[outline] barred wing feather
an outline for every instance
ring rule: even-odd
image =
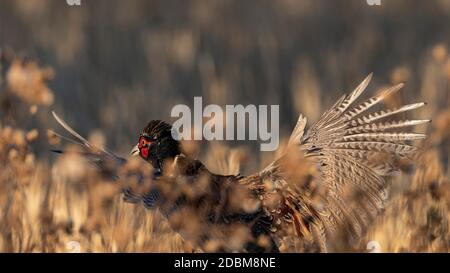
[[[386,177],[397,171],[400,159],[411,159],[417,149],[410,141],[423,139],[426,135],[405,131],[406,128],[430,122],[427,120],[392,119],[398,114],[422,107],[425,103],[414,103],[394,109],[375,111],[368,111],[373,107],[382,102],[385,98],[401,89],[403,84],[387,88],[368,100],[354,106],[355,102],[370,82],[372,75],[370,73],[353,92],[340,98],[309,130],[305,131],[306,118],[300,116],[289,141],[288,150],[298,145],[304,157],[318,166],[320,188],[325,191],[319,198],[319,204],[313,203],[305,188],[290,187],[284,173],[283,157],[275,161],[258,174],[263,180],[268,178],[278,183],[277,190],[284,198],[278,210],[267,210],[268,214],[275,219],[279,218],[278,212],[285,212],[284,218],[289,220],[286,224],[293,223],[297,235],[319,246],[321,251],[327,251],[326,238],[345,231],[349,239],[358,239],[364,232],[369,224],[382,209],[387,196],[387,188]],[[271,193],[263,190],[263,199]],[[253,187],[264,188],[256,183]]]
[[[403,157],[410,157],[417,149],[409,141],[423,139],[426,135],[395,130],[430,122],[427,120],[408,120],[380,121],[385,118],[421,107],[425,103],[418,103],[407,105],[394,109],[368,113],[368,110],[380,102],[389,95],[401,89],[402,84],[391,87],[353,108],[349,108],[366,88],[372,76],[371,73],[355,90],[348,95],[341,98],[331,109],[324,113],[320,120],[309,129],[299,142],[306,156],[318,162],[323,186],[327,188],[324,203],[324,226],[330,231],[341,229],[347,230],[352,237],[359,237],[364,231],[370,222],[382,208],[387,195],[387,185],[385,177],[397,170],[396,160]],[[351,200],[355,195],[359,196],[358,201]],[[294,129],[293,135],[297,134]]]

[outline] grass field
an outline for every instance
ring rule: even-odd
[[[118,185],[104,181],[74,155],[56,156],[48,151],[62,142],[47,130],[57,127],[49,112],[54,109],[96,144],[107,146],[125,156],[136,141],[138,133],[148,120],[159,118],[169,120],[171,104],[192,102],[193,95],[202,95],[207,103],[280,104],[282,139],[286,140],[298,114],[303,113],[312,122],[344,92],[349,92],[372,68],[375,74],[366,96],[387,85],[406,82],[405,90],[386,102],[389,107],[423,100],[429,104],[411,117],[433,119],[426,131],[428,138],[418,145],[423,147],[413,166],[405,166],[401,174],[391,179],[391,193],[385,211],[377,218],[359,245],[351,246],[336,240],[333,244],[335,251],[370,251],[373,247],[383,252],[450,252],[450,49],[449,30],[450,4],[445,0],[411,7],[407,1],[397,1],[374,12],[354,0],[344,7],[326,8],[327,2],[302,1],[302,5],[286,0],[275,3],[264,1],[254,10],[247,0],[241,10],[236,1],[203,5],[194,0],[186,7],[174,6],[162,1],[137,1],[136,7],[124,6],[121,1],[107,6],[102,0],[74,11],[49,1],[5,1],[0,4],[0,55],[0,252],[191,252],[193,247],[172,230],[160,213],[122,202]],[[274,153],[259,153],[256,143],[202,143],[193,149],[212,171],[225,174],[236,173],[250,174],[274,159]],[[419,9],[425,14],[415,21],[410,19]],[[358,26],[346,19],[352,15],[362,23]],[[258,153],[250,162],[245,154]],[[107,14],[121,14],[112,20]],[[294,246],[283,251],[297,251]],[[62,16],[51,12],[60,9]]]

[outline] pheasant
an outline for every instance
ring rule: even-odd
[[[138,144],[131,150],[131,155],[138,156],[152,165],[154,171],[151,184],[146,192],[135,193],[130,187],[123,188],[124,200],[130,202],[143,202],[147,208],[158,208],[168,219],[172,227],[195,246],[205,251],[279,252],[287,237],[299,241],[303,251],[329,251],[333,241],[343,234],[352,242],[363,236],[369,225],[383,209],[388,193],[388,177],[397,172],[403,160],[411,160],[418,149],[410,142],[426,138],[425,134],[405,132],[404,128],[429,123],[431,120],[409,120],[393,119],[399,114],[425,106],[423,102],[405,105],[398,108],[368,112],[371,108],[402,88],[403,83],[385,89],[360,104],[354,104],[370,82],[373,74],[369,74],[353,91],[341,97],[318,121],[305,131],[306,119],[300,115],[284,153],[262,170],[249,176],[233,175],[221,175],[210,172],[202,162],[182,153],[181,144],[172,137],[170,124],[157,120],[150,121],[139,136]],[[105,172],[105,162],[112,161],[118,166],[124,164],[125,160],[104,149],[98,149],[77,133],[53,112],[55,119],[87,150],[84,154],[103,172],[116,176],[116,172],[110,168]]]

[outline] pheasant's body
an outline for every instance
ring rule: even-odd
[[[152,121],[145,129],[134,152],[150,162],[157,171],[155,186],[146,194],[138,195],[126,188],[125,195],[128,200],[141,200],[149,207],[159,207],[168,218],[173,227],[194,244],[207,251],[277,251],[280,244],[285,238],[294,236],[302,242],[304,251],[326,251],[328,245],[335,235],[343,232],[349,240],[359,238],[382,208],[387,196],[387,184],[385,178],[397,170],[400,160],[410,159],[416,150],[409,141],[425,138],[423,134],[403,132],[404,128],[428,122],[428,120],[390,120],[394,115],[421,107],[423,103],[412,104],[389,110],[369,112],[371,108],[403,86],[398,85],[383,91],[355,107],[354,103],[370,81],[370,75],[352,92],[339,100],[305,133],[306,119],[301,116],[292,134],[285,153],[260,172],[249,176],[224,176],[211,173],[202,163],[181,154],[176,143],[170,135],[170,124]],[[97,162],[113,154],[102,151],[94,154]],[[170,161],[170,171],[163,165],[163,161]],[[91,149],[90,145],[81,138],[84,145]],[[242,240],[236,237],[237,232]],[[67,130],[67,124],[62,123]]]
[[[227,240],[231,237],[236,230],[242,229],[244,240],[240,243],[242,250],[254,252],[273,252],[279,250],[272,237],[273,221],[260,204],[260,199],[248,185],[257,181],[250,181],[256,177],[246,177],[230,175],[219,175],[211,173],[201,162],[178,156],[174,163],[174,176],[162,176],[156,184],[159,195],[156,202],[150,202],[149,207],[156,206],[168,219],[172,227],[199,248],[207,250],[209,244],[215,244],[214,251],[236,251],[235,247],[227,244]],[[269,241],[264,245],[258,245],[256,241],[262,235]],[[199,228],[192,230],[197,224],[201,223]],[[180,188],[180,192],[174,192],[174,188]],[[142,202],[147,203],[145,194]],[[184,221],[178,221],[185,218],[191,218]],[[193,236],[188,235],[192,232]]]

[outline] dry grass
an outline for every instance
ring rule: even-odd
[[[192,251],[192,247],[170,228],[168,222],[158,213],[122,201],[117,184],[102,179],[74,155],[55,157],[48,152],[52,145],[60,145],[60,140],[46,130],[54,126],[48,111],[54,108],[84,133],[89,132],[94,142],[106,144],[125,154],[131,147],[136,133],[150,118],[168,118],[170,107],[177,103],[192,103],[192,95],[203,95],[205,103],[280,104],[283,108],[281,128],[286,136],[300,111],[313,121],[336,99],[370,70],[375,69],[375,85],[407,82],[406,90],[386,103],[390,106],[422,99],[429,104],[414,116],[433,119],[423,150],[413,167],[405,167],[402,174],[392,179],[392,193],[385,210],[358,246],[349,246],[337,240],[335,249],[341,251],[366,251],[367,241],[378,241],[383,252],[450,252],[449,222],[450,216],[450,56],[448,34],[450,6],[446,0],[410,5],[409,1],[394,1],[373,12],[358,1],[351,1],[345,7],[326,1],[261,1],[256,5],[246,2],[241,10],[240,1],[219,2],[192,1],[176,9],[167,1],[136,1],[137,5],[125,5],[122,0],[110,5],[103,1],[89,1],[89,9],[70,10],[64,4],[52,5],[51,1],[9,0],[0,3],[2,22],[0,46],[6,41],[20,52],[31,52],[46,64],[51,63],[54,68],[49,68],[8,49],[0,49],[0,252],[70,252],[75,250],[72,241],[80,242],[82,252],[177,252]],[[226,174],[249,174],[272,160],[273,153],[264,153],[249,161],[248,155],[257,151],[252,147],[206,143],[200,150],[198,142],[187,147],[213,171]],[[407,20],[417,10],[426,15]],[[261,14],[266,14],[264,28],[259,25]],[[423,31],[423,26],[433,27],[433,31]],[[91,128],[101,127],[104,134]],[[346,35],[335,35],[346,29]],[[285,251],[297,251],[295,246]]]
[[[0,250],[8,252],[64,252],[77,250],[72,241],[80,242],[81,251],[94,252],[170,252],[192,251],[191,246],[169,228],[167,221],[157,212],[146,211],[143,207],[125,203],[120,199],[119,184],[105,181],[81,159],[71,153],[60,157],[52,163],[42,159],[37,159],[31,148],[37,139],[42,138],[53,144],[59,144],[53,135],[33,129],[26,131],[18,126],[4,125],[8,121],[2,120],[0,131],[0,159],[1,163],[0,184]],[[450,182],[445,173],[448,168],[448,148],[450,125],[450,113],[442,110],[436,117],[433,128],[421,154],[417,160],[415,168],[409,169],[392,183],[400,184],[382,216],[376,221],[358,249],[343,245],[335,247],[340,251],[364,251],[364,243],[373,240],[379,241],[382,251],[433,252],[448,252],[450,248],[449,220],[450,216]],[[43,75],[47,74],[48,69],[39,68],[36,63],[26,63],[15,58],[7,73],[3,100],[7,106],[12,103],[25,109],[31,105],[31,110],[19,118],[33,118],[33,107],[46,107],[48,100],[41,101],[41,94],[52,94]],[[247,160],[245,151],[241,149],[230,149],[218,144],[213,144],[204,160],[211,169],[225,173],[238,173],[241,164]],[[91,140],[101,145],[105,138],[97,131],[91,134]],[[199,148],[187,145],[192,154]],[[11,116],[3,116],[9,120],[16,118],[11,111]],[[24,79],[37,82],[27,83]],[[128,169],[137,168],[130,165]]]

